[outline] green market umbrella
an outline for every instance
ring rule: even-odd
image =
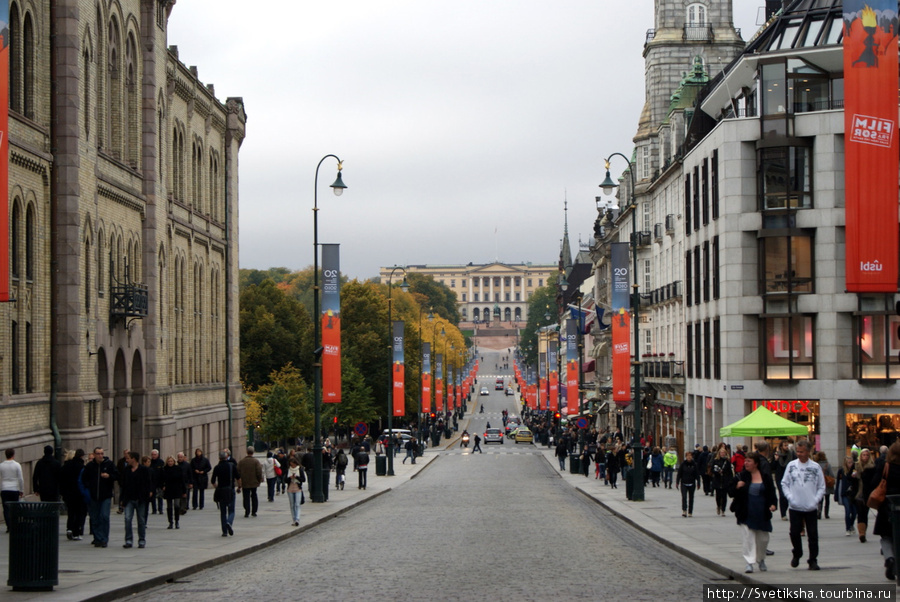
[[[738,437],[759,436],[764,437],[783,436],[804,436],[809,434],[806,426],[788,420],[770,411],[764,406],[760,405],[754,412],[735,422],[720,429],[720,437]]]

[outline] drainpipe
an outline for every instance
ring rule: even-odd
[[[56,104],[52,99],[58,88],[57,83],[57,65],[56,56],[58,51],[57,38],[57,0],[51,0],[49,4],[49,18],[51,26],[50,47],[50,74],[51,88],[50,121],[51,152],[55,164],[56,155],[57,111]],[[58,279],[57,275],[58,265],[55,254],[57,237],[56,218],[57,205],[56,201],[58,188],[56,181],[58,170],[53,167],[49,183],[50,189],[51,259],[50,266],[50,307],[55,308],[58,302],[58,295],[57,291]],[[51,376],[49,404],[50,408],[49,425],[54,438],[54,444],[57,458],[62,455],[62,440],[57,424],[58,382],[57,359],[56,353],[50,351],[50,364]],[[58,338],[58,323],[57,312],[51,310],[50,315],[51,350],[55,349]]]

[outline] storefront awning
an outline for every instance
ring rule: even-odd
[[[770,411],[764,406],[759,406],[755,411],[734,423],[720,429],[720,437],[758,436],[763,437],[782,436],[804,436],[809,434],[808,428],[804,425],[793,422]]]

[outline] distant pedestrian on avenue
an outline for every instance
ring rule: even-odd
[[[616,447],[608,451],[606,457],[606,469],[608,476],[608,482],[611,488],[613,489],[617,488],[617,482],[618,474],[620,470],[618,450],[618,445]]]
[[[476,450],[480,453],[482,453],[482,451],[480,445],[481,439],[480,437],[477,433],[474,437],[474,444],[472,452],[473,454]]]
[[[662,450],[658,447],[654,447],[650,456],[650,474],[653,487],[659,487],[664,466]]]
[[[44,456],[36,463],[32,477],[33,492],[39,494],[40,498],[42,502],[58,502],[60,494],[60,480],[61,464],[54,456],[54,449],[51,445],[44,446]]]
[[[267,490],[267,502],[274,502],[275,494],[277,483],[277,476],[276,466],[280,470],[280,465],[272,452],[270,451],[266,453],[266,458],[263,463],[263,469]]]
[[[185,487],[185,494],[181,499],[179,503],[179,510],[181,515],[186,515],[189,505],[189,497],[194,486],[195,481],[190,461],[188,460],[183,452],[178,452],[176,458],[176,464],[181,470]]]
[[[767,571],[765,556],[770,534],[772,530],[771,518],[777,507],[776,486],[770,475],[759,470],[761,455],[754,451],[746,455],[743,470],[734,481],[728,492],[735,498],[732,507],[738,524],[742,529],[742,553],[746,564],[745,573],[753,573],[755,564],[761,572]]]
[[[684,461],[680,465],[676,474],[676,490],[680,486],[682,497],[682,517],[691,517],[692,513],[695,493],[697,485],[700,481],[699,474],[696,463],[693,460],[693,456],[692,452],[686,452]]]
[[[258,503],[257,489],[264,480],[264,475],[261,464],[257,459],[253,457],[254,451],[253,447],[248,447],[246,451],[247,455],[238,464],[238,470],[243,492],[243,505],[245,513],[245,518],[250,516],[257,517]]]
[[[844,463],[838,471],[836,478],[834,497],[836,503],[841,504],[844,508],[844,512],[846,536],[852,536],[854,533],[854,524],[856,519],[857,511],[855,500],[857,492],[857,480],[852,477],[854,470],[854,462],[852,456],[849,455],[844,458]]]
[[[152,514],[163,514],[162,474],[162,470],[165,465],[165,461],[161,458],[158,450],[152,449],[150,456],[150,467],[154,489],[154,494],[151,503]]]
[[[415,464],[417,447],[417,443],[414,437],[405,443],[405,447],[406,455],[402,461],[404,465],[407,459],[411,459],[411,464]]]
[[[9,448],[5,450],[6,460],[0,464],[0,501],[3,505],[3,514],[7,532],[9,532],[9,527],[10,523],[9,518],[8,503],[17,502],[20,498],[24,497],[24,480],[22,470],[20,465],[15,459],[15,452],[14,448]]]
[[[825,481],[821,466],[810,458],[810,443],[806,440],[796,441],[795,450],[797,458],[788,464],[781,484],[782,490],[788,501],[792,550],[791,566],[796,568],[803,553],[801,533],[805,527],[808,540],[809,551],[808,564],[809,570],[820,570],[817,563],[818,551],[818,538],[817,507],[825,493]]]
[[[209,474],[212,468],[208,458],[203,455],[202,449],[198,448],[195,451],[195,456],[191,459],[190,464],[193,477],[192,501],[191,506],[193,510],[203,509],[205,504],[205,492],[208,487],[209,479]]]
[[[85,521],[87,513],[87,503],[79,486],[81,474],[84,468],[84,450],[78,449],[72,452],[72,457],[66,460],[61,469],[60,486],[61,493],[67,509],[67,538],[71,540],[80,540],[83,534]]]
[[[299,526],[300,515],[303,492],[303,484],[305,480],[305,475],[296,458],[292,458],[289,462],[289,468],[285,480],[288,484],[287,491],[293,526]]]
[[[240,479],[234,463],[230,461],[228,451],[223,450],[219,454],[219,461],[212,473],[211,484],[215,487],[214,500],[219,507],[222,533],[223,537],[234,534],[232,526],[235,514],[235,487],[240,488]]]
[[[181,501],[187,498],[187,486],[186,488],[182,467],[178,465],[174,457],[168,456],[166,460],[166,464],[162,472],[162,482],[163,496],[166,501],[166,510],[168,521],[168,529],[180,529],[179,521],[181,514]]]
[[[105,548],[108,546],[110,519],[110,512],[114,485],[117,481],[119,475],[113,462],[104,455],[103,447],[96,447],[93,452],[93,460],[86,465],[82,473],[82,482],[89,492],[91,499],[89,509],[93,538],[92,545]]]
[[[560,471],[565,472],[565,461],[568,454],[568,450],[567,445],[564,439],[560,439],[556,446],[554,453],[558,460],[559,461]]]
[[[146,525],[148,508],[153,492],[151,473],[149,468],[140,463],[140,455],[133,451],[128,454],[127,464],[121,482],[121,489],[120,494],[124,509],[125,539],[124,548],[133,548],[133,531],[132,524],[135,513],[137,515],[138,533],[138,548],[144,548],[146,544]]]
[[[677,453],[674,447],[670,447],[664,455],[663,462],[664,466],[663,473],[663,483],[665,488],[671,488],[672,486],[673,475],[678,461]]]
[[[709,471],[711,475],[711,483],[715,496],[717,515],[725,516],[726,512],[728,492],[734,478],[735,472],[733,468],[726,448],[723,446],[717,449],[715,458],[709,463]]]
[[[343,490],[345,485],[345,474],[348,463],[347,455],[344,452],[342,447],[338,452],[334,459],[334,464],[336,476],[336,490],[338,489]]]
[[[367,472],[369,461],[370,461],[369,454],[365,449],[361,449],[358,453],[356,458],[357,460],[357,466],[359,489],[365,490],[367,485]]]

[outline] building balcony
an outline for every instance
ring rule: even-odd
[[[660,357],[646,356],[641,360],[642,376],[649,381],[664,382],[671,384],[684,384],[685,374],[684,365],[684,361],[679,361],[665,357]]]

